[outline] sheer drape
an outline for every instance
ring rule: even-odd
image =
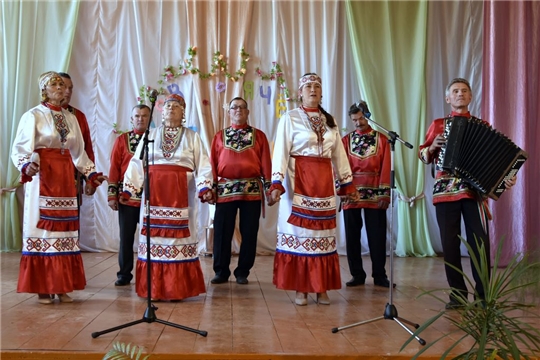
[[[348,2],[348,18],[353,36],[353,47],[357,69],[356,73],[365,99],[369,105],[373,119],[389,130],[397,132],[402,138],[413,144],[418,144],[423,128],[425,116],[425,56],[426,40],[427,2]],[[425,230],[424,206],[410,206],[408,202],[397,200],[420,196],[423,192],[423,168],[416,156],[416,145],[412,150],[396,142],[394,158],[396,193],[400,197],[394,197],[395,210],[393,223],[397,238],[396,254],[403,255],[431,256],[435,254]]]
[[[481,117],[480,108],[482,96],[482,64],[483,54],[482,45],[483,23],[483,2],[474,1],[429,1],[428,12],[426,60],[426,106],[424,110],[427,114],[418,137],[418,144],[423,144],[425,132],[433,120],[447,115],[451,110],[445,100],[445,89],[450,80],[457,77],[467,78],[471,84],[473,93],[473,99],[469,107],[471,114]],[[442,252],[440,236],[435,214],[435,209],[432,203],[433,180],[430,166],[421,165],[424,176],[424,191],[425,197],[422,201],[426,221],[423,228],[427,230],[433,246],[437,252]],[[462,245],[462,254],[467,254],[466,248]],[[464,228],[461,234],[465,234]]]
[[[508,252],[538,248],[538,229],[539,197],[531,176],[540,173],[533,155],[537,153],[538,124],[538,2],[483,3],[476,1],[431,2],[255,1],[170,1],[1,2],[2,74],[2,131],[0,179],[2,189],[16,185],[18,175],[9,158],[12,140],[21,114],[40,100],[35,79],[46,70],[68,71],[72,76],[75,88],[72,103],[86,113],[91,131],[98,170],[108,173],[110,151],[115,138],[114,129],[130,129],[130,113],[142,85],[181,91],[187,102],[186,123],[197,130],[208,148],[214,133],[230,123],[222,106],[235,96],[245,96],[250,108],[250,123],[264,131],[272,143],[280,112],[297,105],[290,102],[279,102],[282,95],[277,81],[262,80],[254,71],[258,67],[267,74],[275,62],[281,66],[286,86],[295,98],[298,78],[306,72],[318,72],[323,80],[323,106],[334,115],[344,133],[353,129],[347,115],[348,106],[362,98],[368,101],[375,119],[413,144],[414,151],[396,145],[396,169],[397,191],[404,199],[425,193],[425,198],[416,200],[411,208],[402,200],[396,200],[397,255],[427,256],[441,250],[431,197],[433,180],[427,168],[416,159],[416,151],[431,120],[450,111],[444,101],[444,87],[451,78],[460,76],[470,79],[474,95],[471,112],[492,121],[532,155],[521,174],[518,186],[493,206],[495,221],[490,224],[494,240],[509,233],[515,243]],[[86,250],[116,251],[118,247],[117,214],[108,209],[105,185],[92,197],[84,197],[81,245]],[[213,53],[220,51],[226,58],[229,72],[235,72],[240,66],[239,50],[243,47],[250,55],[245,76],[235,83],[228,80],[221,74],[206,80],[190,74],[159,85],[165,66],[183,64],[190,46],[198,46],[193,65],[205,74],[211,70]],[[20,226],[14,192],[2,193],[0,224],[2,250],[20,250]],[[271,207],[260,223],[259,252],[274,251],[277,207]],[[204,227],[209,224],[210,206],[202,205],[199,210],[199,239],[204,241]],[[343,222],[338,214],[338,252],[345,254]],[[159,99],[152,119],[156,124],[161,121]],[[226,85],[223,92],[215,88],[221,81]],[[487,69],[482,80],[482,58]],[[489,96],[482,92],[483,87],[490,91]]]
[[[227,62],[229,73],[233,73],[241,67],[240,50],[245,47],[249,40],[253,8],[252,2],[227,1],[210,2],[204,1],[186,1],[187,19],[187,28],[191,29],[189,36],[190,44],[197,45],[198,49],[199,64],[202,71],[210,72],[212,63],[208,59],[213,59],[213,55],[217,50],[223,55]],[[195,106],[197,113],[194,117],[199,120],[197,124],[201,136],[209,151],[213,137],[216,132],[229,125],[226,115],[226,105],[233,98],[237,96],[244,96],[243,81],[235,82],[229,80],[221,73],[210,80],[206,80],[195,77],[187,80],[193,82],[193,100],[191,104]],[[204,204],[200,206],[199,223],[210,225],[210,221],[208,217],[209,205]],[[233,241],[233,251],[238,250],[239,240],[236,235]],[[216,87],[220,82],[226,86],[222,92],[216,91]],[[199,231],[199,239],[203,239],[205,235],[203,231]],[[265,243],[264,233],[260,233],[261,243]],[[201,248],[204,243],[200,242]]]
[[[140,87],[145,85],[157,88],[164,86],[168,92],[180,91],[186,99],[186,125],[198,130],[207,144],[207,122],[198,122],[202,118],[212,118],[212,114],[199,114],[205,110],[199,105],[198,84],[194,75],[178,78],[174,83],[174,88],[167,88],[170,84],[158,84],[164,68],[170,65],[176,66],[187,57],[187,50],[192,44],[192,38],[197,32],[194,26],[188,26],[189,20],[188,2],[82,2],[80,11],[89,14],[100,14],[98,21],[91,17],[81,18],[77,27],[71,71],[75,88],[73,100],[86,114],[92,134],[98,169],[108,173],[110,152],[116,136],[113,125],[119,130],[125,131],[131,129],[130,118],[132,106],[136,105]],[[106,187],[98,189],[93,198],[86,197],[81,212],[81,247],[86,250],[97,250],[116,251],[118,247],[118,215],[107,207]],[[161,125],[161,104],[158,99],[153,113],[152,126]],[[195,65],[205,71],[209,68],[207,58],[197,55]],[[199,226],[200,236],[204,238],[204,223]],[[197,213],[208,215],[207,207]],[[210,1],[201,3],[211,5]]]
[[[268,73],[276,61],[281,67],[292,97],[296,97],[297,79],[306,72],[315,71],[323,77],[323,106],[336,117],[340,127],[347,127],[346,106],[358,97],[351,66],[346,25],[343,21],[337,27],[334,19],[344,16],[342,3],[338,1],[320,3],[298,2],[191,1],[171,2],[117,2],[81,2],[81,14],[100,14],[96,17],[84,16],[79,19],[73,44],[73,53],[68,71],[72,76],[75,88],[72,103],[86,113],[93,139],[97,166],[100,171],[108,172],[110,152],[116,135],[113,126],[120,130],[129,130],[131,108],[136,104],[140,86],[165,87],[169,91],[181,91],[187,102],[186,124],[197,130],[208,148],[215,132],[230,124],[223,107],[235,96],[245,96],[250,108],[250,123],[266,132],[272,143],[280,111],[297,105],[284,101],[278,82],[262,80],[254,71],[258,66],[263,73]],[[107,207],[106,187],[98,189],[94,197],[85,197],[81,214],[81,247],[86,250],[101,251],[115,251],[117,247],[117,215]],[[211,72],[213,54],[218,50],[224,55],[230,73],[239,69],[241,60],[239,53],[243,46],[250,55],[246,75],[237,82],[229,81],[222,73],[205,80],[191,74],[158,84],[165,67],[182,63],[188,56],[187,51],[190,46],[198,47],[193,65],[203,73]],[[275,247],[275,230],[278,208],[267,208],[259,235],[259,252],[273,251]],[[209,205],[201,205],[199,211],[199,238],[204,244],[205,228],[209,223]],[[154,122],[161,122],[159,98],[152,118]],[[223,92],[217,90],[216,85],[221,82],[227,86]],[[344,243],[339,246],[344,252]]]
[[[532,1],[494,1],[485,3],[484,16],[484,69],[483,73],[484,91],[482,101],[482,109],[486,119],[497,129],[511,138],[516,144],[529,153],[529,159],[520,171],[517,184],[497,201],[491,203],[495,226],[491,226],[490,235],[492,244],[496,244],[505,238],[502,263],[508,262],[515,253],[540,250],[540,192],[538,186],[538,176],[540,172],[540,162],[537,157],[540,152],[540,83],[540,3]],[[504,28],[498,24],[508,24]]]

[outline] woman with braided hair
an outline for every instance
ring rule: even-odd
[[[336,193],[334,173],[340,185],[339,195],[356,198],[358,193],[352,183],[352,174],[336,123],[333,117],[320,106],[322,95],[322,80],[316,73],[308,73],[301,77],[299,83],[299,93],[302,105],[285,113],[280,119],[276,133],[273,157],[271,195],[273,201],[280,201],[277,231],[277,245],[274,263],[274,274],[273,281],[277,288],[287,290],[296,290],[295,303],[300,306],[307,305],[307,293],[316,293],[316,302],[327,305],[331,303],[326,290],[341,289],[340,266],[336,246]]]

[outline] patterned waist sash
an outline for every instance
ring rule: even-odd
[[[191,169],[174,165],[150,165],[149,169],[150,183],[150,235],[155,236],[171,238],[185,238],[190,236],[189,225],[188,193],[187,172],[191,172]],[[141,234],[146,235],[148,230],[147,219],[145,215],[144,219]],[[145,214],[147,210],[145,205]]]
[[[218,202],[224,202],[234,200],[260,200],[262,195],[264,195],[264,188],[260,178],[248,178],[236,179],[220,178],[217,187]]]
[[[336,228],[336,203],[333,172],[330,158],[325,158],[302,156],[295,156],[295,179],[292,209],[288,222],[299,227],[315,230],[324,230]]]
[[[217,202],[220,203],[239,200],[244,200],[251,201],[260,200],[262,208],[262,216],[265,217],[265,194],[263,181],[259,178],[250,178],[236,179],[220,178],[217,187]]]
[[[40,156],[40,169],[39,173],[40,185],[39,205],[40,213],[40,217],[37,224],[37,228],[52,231],[77,231],[79,228],[79,221],[76,194],[75,181],[72,174],[74,174],[74,168],[69,150],[64,149],[62,154],[60,149],[48,149],[44,148],[35,150]]]

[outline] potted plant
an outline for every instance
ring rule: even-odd
[[[149,355],[142,357],[143,348],[131,344],[131,343],[127,344],[119,342],[115,342],[112,349],[110,350],[104,355],[103,360],[131,360],[129,359],[138,360],[146,360],[151,356]]]
[[[442,317],[454,325],[455,329],[433,341],[419,351],[412,359],[416,359],[428,349],[442,339],[454,334],[458,334],[457,340],[440,356],[441,360],[451,356],[456,359],[529,359],[540,354],[540,330],[534,327],[528,322],[523,320],[534,318],[540,320],[540,315],[536,308],[539,301],[527,305],[523,299],[538,298],[538,283],[540,264],[529,256],[521,254],[515,255],[504,269],[498,269],[501,256],[503,240],[498,246],[492,269],[488,267],[487,256],[483,242],[478,243],[479,257],[475,255],[468,243],[462,239],[469,252],[473,266],[477,269],[483,286],[485,290],[485,299],[481,299],[475,291],[474,301],[470,302],[460,297],[460,305],[457,309],[441,311],[429,319],[416,330],[414,335],[418,335],[437,320]],[[469,337],[473,339],[474,343],[468,351],[455,355],[450,355],[460,342]],[[420,296],[427,295],[434,297],[444,304],[447,300],[438,296],[439,290],[424,291]],[[470,288],[474,288],[473,282],[463,271],[452,266],[457,271],[463,275]],[[401,352],[415,337],[411,336],[400,349]]]

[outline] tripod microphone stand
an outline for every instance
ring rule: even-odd
[[[144,156],[145,185],[144,185],[146,212],[146,222],[148,230],[146,236],[147,273],[147,308],[142,318],[138,320],[127,323],[101,331],[91,333],[92,338],[96,338],[101,335],[145,322],[149,323],[156,322],[180,329],[196,333],[205,337],[207,336],[207,331],[203,331],[177,324],[157,318],[155,312],[158,308],[152,303],[151,298],[152,279],[151,275],[150,234],[150,196],[149,173],[149,155],[148,146],[150,142],[154,142],[154,140],[149,140],[149,131],[156,99],[157,99],[158,94],[157,90],[152,90],[149,97],[152,105],[150,115],[150,121],[146,130],[143,142],[143,150],[141,153],[140,158],[142,161]]]
[[[394,251],[393,242],[390,240],[390,272],[389,301],[386,305],[383,315],[375,318],[348,325],[340,327],[333,328],[331,333],[337,333],[338,331],[353,327],[366,324],[384,319],[394,321],[398,324],[411,335],[422,345],[426,344],[425,340],[415,335],[414,332],[405,325],[406,324],[418,329],[420,325],[400,317],[399,318],[397,310],[393,302],[393,289],[394,285],[393,278],[393,255]],[[395,144],[396,140],[400,142],[410,149],[414,148],[411,144],[401,139],[397,133],[389,130],[372,120],[366,106],[364,116],[370,123],[374,124],[386,134],[391,148],[391,161],[390,184],[390,193],[392,214],[390,222],[390,228],[393,232],[393,219],[395,179],[394,162],[394,158]]]

